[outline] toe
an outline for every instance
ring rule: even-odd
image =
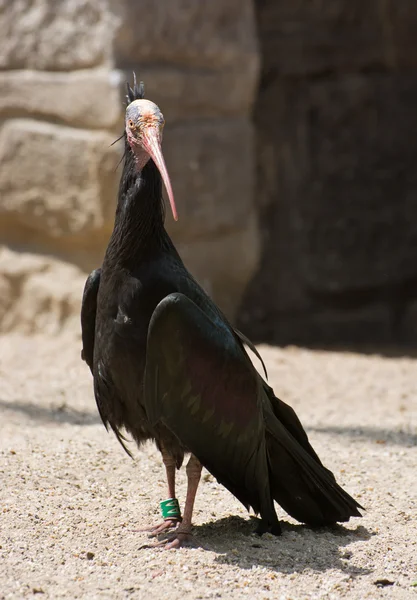
[[[150,533],[150,537],[154,537],[160,534],[168,531],[178,526],[179,522],[177,519],[167,519],[161,523],[154,525],[150,525],[143,528],[136,529],[131,531],[142,533],[147,532],[145,533]]]

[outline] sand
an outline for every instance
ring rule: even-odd
[[[159,520],[159,500],[167,498],[161,458],[151,445],[135,451],[133,462],[123,451],[112,434],[107,434],[97,415],[89,370],[80,360],[80,343],[70,336],[50,339],[12,335],[0,337],[0,598],[75,599],[202,599],[211,598],[310,599],[417,598],[417,471],[416,422],[417,359],[287,348],[260,347],[276,393],[295,407],[319,455],[340,481],[367,509],[364,517],[331,529],[313,531],[287,517],[280,508],[278,513],[285,523],[282,537],[254,536],[252,521],[243,507],[205,471],[197,500],[195,514],[195,537],[204,547],[169,551],[145,548],[147,537],[134,529]],[[185,491],[185,472],[180,472],[178,498],[183,502]]]

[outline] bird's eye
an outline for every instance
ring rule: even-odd
[[[133,128],[134,127],[134,123],[132,119],[130,119],[129,118],[128,123],[129,128]]]

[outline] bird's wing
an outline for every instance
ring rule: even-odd
[[[148,334],[145,376],[145,407],[150,423],[163,423],[202,464],[246,506],[251,506],[260,513],[267,528],[280,531],[272,500],[272,496],[290,514],[298,520],[313,525],[323,525],[347,520],[352,516],[360,516],[358,503],[337,484],[332,473],[323,466],[311,446],[298,418],[290,407],[276,398],[271,389],[257,373],[231,328],[220,318],[210,317],[183,294],[171,294],[159,303],[151,318]]]
[[[149,326],[145,375],[145,406],[148,418],[152,424],[163,423],[202,464],[247,507],[251,505],[256,512],[261,512],[271,527],[279,527],[274,509],[270,490],[264,426],[261,409],[259,405],[262,382],[230,327],[220,319],[216,321],[208,317],[197,305],[184,295],[175,292],[160,302],[154,312]]]
[[[100,268],[93,271],[88,277],[85,284],[82,301],[81,314],[82,344],[83,346],[81,354],[82,359],[85,361],[92,371],[93,367],[94,342],[97,305],[97,297],[100,281],[101,270]]]

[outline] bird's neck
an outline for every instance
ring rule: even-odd
[[[136,264],[145,259],[153,252],[163,249],[171,244],[169,237],[164,226],[164,206],[162,196],[162,183],[160,174],[152,159],[146,160],[137,160],[128,148],[119,188],[119,194],[114,227],[107,251],[107,259],[123,264],[132,262]]]

